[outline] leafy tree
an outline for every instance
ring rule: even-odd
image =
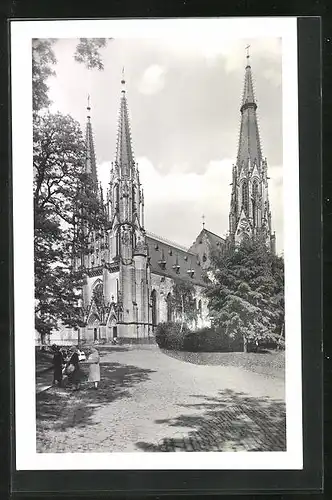
[[[94,38],[90,39],[84,38],[80,38],[74,56],[75,61],[82,63],[89,69],[93,69],[104,70],[104,65],[100,53],[100,49],[105,47],[107,43],[107,40],[103,38]]]
[[[33,134],[34,148],[33,152],[34,182],[34,239],[35,261],[35,325],[42,338],[58,325],[58,320],[62,320],[66,325],[76,327],[82,323],[82,312],[78,305],[79,290],[83,282],[82,270],[77,270],[73,263],[87,247],[90,234],[104,218],[104,214],[96,195],[96,187],[89,176],[84,173],[84,163],[86,155],[85,144],[79,124],[67,115],[49,113],[47,109],[50,105],[48,81],[49,77],[55,76],[56,59],[54,51],[55,39],[33,39],[32,44],[33,121],[34,130]],[[99,50],[107,44],[106,39],[80,39],[73,58],[90,69],[95,68],[104,69]]]
[[[47,82],[48,78],[56,75],[55,68],[57,62],[54,51],[54,45],[58,39],[32,39],[32,72],[33,94],[33,106],[34,114],[48,107],[51,103],[48,94],[49,88]],[[107,43],[107,39],[101,38],[100,39],[94,38],[90,39],[84,38],[80,38],[73,56],[75,61],[83,64],[89,69],[94,69],[103,70],[104,67],[100,52],[100,49],[105,47]]]
[[[181,332],[184,324],[190,324],[197,320],[197,312],[195,296],[195,289],[192,283],[184,281],[179,280],[175,280],[172,291],[172,304],[174,312],[176,317],[180,318],[181,328]]]
[[[245,351],[249,344],[258,344],[264,341],[276,341],[280,336],[284,315],[284,301],[283,260],[269,252],[265,245],[260,240],[245,240],[237,247],[230,247],[224,255],[217,254],[213,256],[213,279],[210,288],[206,291],[209,301],[210,314],[215,325],[224,329],[227,335],[233,339],[242,335]]]
[[[49,88],[47,84],[48,78],[55,75],[55,72],[53,68],[57,61],[53,50],[53,46],[55,42],[55,39],[32,39],[32,77],[33,99],[33,110],[37,112],[44,108],[48,107],[51,103],[48,94]]]
[[[86,150],[79,124],[69,116],[65,116],[60,113],[52,114],[48,112],[34,119],[34,148],[33,152],[34,180],[34,225],[36,328],[42,336],[56,328],[59,319],[69,326],[78,327],[82,321],[81,312],[76,306],[83,277],[82,270],[77,270],[73,263],[87,247],[90,234],[99,224],[105,222],[105,216],[96,194],[96,188],[88,175],[84,174]]]

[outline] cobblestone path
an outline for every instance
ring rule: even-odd
[[[102,353],[101,373],[102,379],[98,392],[84,385],[79,393],[53,388],[37,396],[37,452],[69,452],[198,451],[274,451],[285,450],[285,424],[284,381],[280,378],[269,377],[232,366],[206,366],[190,364],[170,357],[159,351],[157,347],[122,349]]]

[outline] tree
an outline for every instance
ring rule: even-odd
[[[192,283],[184,281],[179,280],[175,280],[172,291],[172,299],[174,312],[176,316],[180,318],[181,326],[181,332],[184,324],[191,323],[197,319],[197,312],[195,296],[195,289]]]
[[[233,339],[238,336],[242,336],[245,350],[247,350],[248,344],[258,344],[265,341],[275,341],[280,337],[284,315],[284,301],[283,260],[269,252],[265,245],[260,240],[245,240],[237,247],[230,247],[224,255],[219,254],[213,255],[213,280],[206,293],[209,300],[210,313],[214,324],[224,329],[227,335]]]
[[[75,61],[82,63],[89,69],[93,69],[104,70],[104,65],[100,53],[100,49],[105,47],[108,41],[104,38],[94,38],[90,39],[84,38],[80,38],[74,56]]]
[[[84,163],[86,155],[86,147],[79,124],[69,116],[49,113],[47,109],[50,105],[48,79],[55,74],[56,58],[54,52],[55,39],[33,39],[32,44],[33,118],[33,133],[34,149],[33,153],[34,181],[34,240],[35,262],[35,327],[42,337],[58,326],[58,320],[62,320],[66,325],[76,327],[82,325],[82,312],[78,305],[79,291],[83,283],[82,270],[77,270],[73,265],[74,259],[85,251],[90,234],[104,218],[104,214],[96,195],[96,187],[90,178],[84,172]],[[104,69],[99,50],[107,44],[106,39],[80,39],[74,55],[75,60],[86,65],[89,69],[93,68]]]
[[[50,76],[56,76],[55,67],[57,62],[54,51],[54,45],[58,39],[32,39],[32,66],[33,100],[33,111],[36,113],[48,107],[51,103],[48,94],[49,88],[47,82]],[[74,54],[74,60],[85,65],[89,69],[94,69],[103,70],[104,67],[100,52],[100,49],[105,47],[107,43],[107,39],[103,38],[91,38],[93,39],[80,38]]]
[[[76,327],[82,325],[81,311],[76,307],[83,278],[82,270],[77,270],[72,264],[78,256],[86,250],[90,233],[100,224],[105,223],[105,216],[92,181],[84,172],[86,150],[79,124],[69,116],[65,116],[60,113],[53,114],[48,112],[34,119],[33,153],[34,179],[34,225],[36,328],[42,336],[58,326],[58,320],[62,320],[66,325]],[[88,229],[79,231],[83,227]]]
[[[51,103],[48,94],[49,88],[47,84],[48,78],[55,75],[55,72],[53,68],[57,61],[53,50],[53,46],[56,40],[52,39],[42,40],[44,39],[32,39],[32,78],[33,100],[33,108],[34,112],[37,112],[44,108],[47,108]]]

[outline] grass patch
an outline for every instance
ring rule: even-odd
[[[161,349],[163,353],[171,357],[190,363],[199,365],[220,366],[232,366],[239,367],[258,373],[279,378],[284,378],[285,374],[285,355],[284,351],[268,351],[264,353],[225,352],[194,352],[176,351]]]

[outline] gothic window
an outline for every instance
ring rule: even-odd
[[[93,297],[96,305],[98,309],[102,306],[104,302],[103,289],[103,285],[102,283],[98,283],[93,289]]]
[[[198,313],[200,317],[202,314],[202,303],[201,298],[198,302]]]
[[[242,182],[242,206],[245,212],[248,213],[249,200],[248,185],[247,179]]]
[[[252,197],[255,201],[257,199],[258,195],[258,182],[256,178],[253,182],[252,189]]]
[[[114,195],[116,210],[119,210],[119,187],[117,184],[114,189]]]
[[[252,198],[253,218],[253,222],[254,226],[257,226],[257,211],[258,191],[258,182],[256,178],[253,182],[252,187]]]
[[[117,231],[116,236],[116,256],[119,256],[120,254],[120,233],[121,232]]]
[[[133,214],[136,210],[136,190],[134,185],[132,188],[132,208]]]
[[[152,314],[152,324],[154,327],[157,323],[157,301],[156,290],[154,289],[151,294],[151,298]]]
[[[172,322],[173,318],[173,313],[172,298],[171,293],[168,293],[166,301],[167,301],[167,322]]]

